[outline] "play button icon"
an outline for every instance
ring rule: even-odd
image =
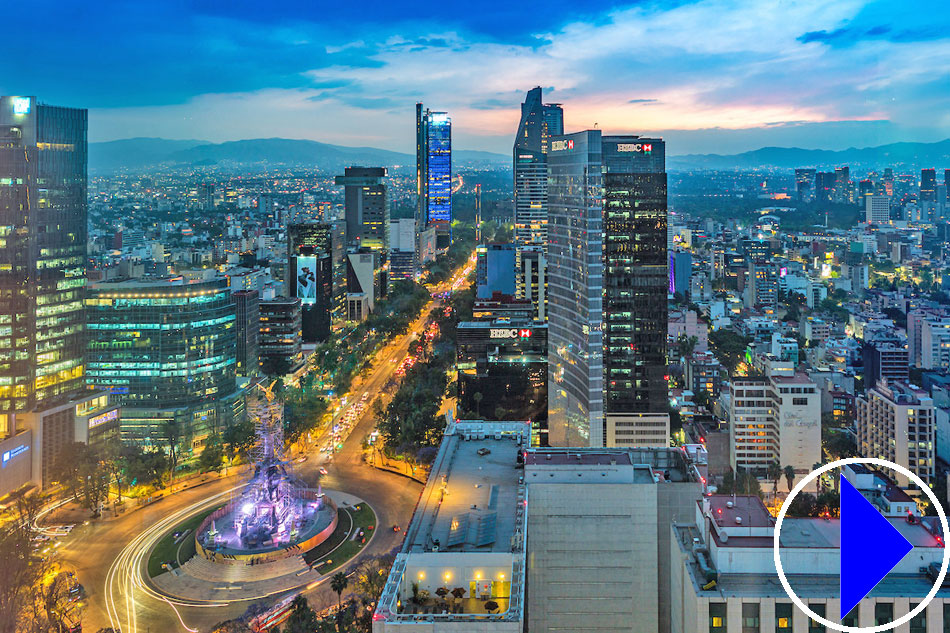
[[[840,619],[844,618],[914,547],[844,476],[840,476]]]

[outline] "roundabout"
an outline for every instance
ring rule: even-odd
[[[247,482],[211,495],[159,519],[135,533],[109,567],[105,583],[105,600],[109,623],[114,630],[136,632],[141,593],[170,606],[184,629],[193,632],[182,617],[180,608],[213,609],[318,587],[334,571],[360,554],[376,534],[377,514],[366,501],[344,492],[310,487],[294,474],[283,453],[281,404],[275,403],[271,390],[264,390],[268,400],[252,405],[250,412],[257,429],[257,442],[251,453],[253,473]]]

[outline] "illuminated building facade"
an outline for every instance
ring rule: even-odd
[[[85,390],[84,369],[85,338],[83,304],[86,283],[87,205],[87,111],[46,105],[29,96],[0,96],[0,497],[28,483],[41,487],[51,484],[50,470],[64,448],[74,442],[88,442],[93,427],[93,437],[115,425],[108,418],[116,413],[106,393]]]
[[[543,104],[542,99],[542,88],[536,87],[528,92],[522,107],[522,113],[513,149],[513,165],[515,212],[515,241],[519,246],[530,245],[547,246],[547,202],[548,192],[547,155],[551,136],[563,135],[563,110],[559,104]]]
[[[18,416],[59,404],[84,387],[84,348],[83,307],[87,222],[87,111],[39,104],[35,97],[0,97],[0,436],[11,434],[21,427]]]
[[[225,278],[186,284],[180,278],[112,281],[90,285],[86,302],[89,335],[87,357],[87,383],[109,392],[122,407],[121,430],[123,440],[149,446],[162,441],[166,422],[176,425],[185,446],[199,447],[208,435],[229,425],[236,415],[243,415],[243,395],[236,385],[236,309]]]
[[[437,233],[437,245],[439,249],[447,248],[451,240],[452,201],[451,118],[444,112],[423,111],[421,103],[417,103],[416,116],[417,150],[417,231],[421,232],[425,229],[435,226]]]
[[[342,222],[294,223],[287,227],[288,255],[286,274],[286,296],[301,298],[302,337],[308,342],[322,341],[328,337],[333,324],[343,320],[346,295],[346,224]],[[388,239],[388,227],[385,233]]]

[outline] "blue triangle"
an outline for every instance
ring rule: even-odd
[[[849,482],[841,475],[840,480],[840,586],[841,592],[840,619],[844,618],[913,548],[910,542]]]

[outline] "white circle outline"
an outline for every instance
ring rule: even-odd
[[[792,589],[785,575],[780,556],[780,529],[789,505],[796,495],[810,482],[829,470],[851,464],[870,464],[895,470],[911,480],[925,492],[936,508],[945,539],[950,532],[947,517],[937,497],[926,483],[917,475],[900,465],[886,460],[875,458],[848,458],[831,462],[810,473],[795,486],[785,500],[776,519],[773,536],[773,558],[780,581],[787,594],[796,606],[810,617],[830,629],[844,633],[878,633],[893,629],[908,622],[926,608],[942,587],[950,562],[950,548],[945,543],[941,568],[938,577],[927,596],[913,610],[890,623],[868,627],[847,626],[824,618],[811,611]]]

